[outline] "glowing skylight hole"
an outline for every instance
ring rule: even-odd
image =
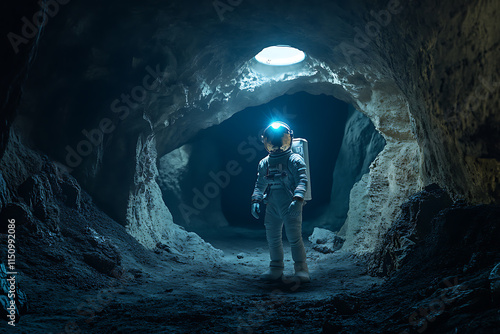
[[[278,66],[290,65],[298,63],[305,59],[305,53],[298,49],[288,46],[271,46],[264,49],[255,56],[255,58],[258,62],[269,65]]]

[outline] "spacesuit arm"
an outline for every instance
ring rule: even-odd
[[[296,181],[296,186],[293,192],[293,197],[296,198],[304,199],[307,187],[308,180],[307,177],[307,169],[306,164],[302,156],[298,154],[292,154],[291,160],[293,167],[294,177]]]
[[[258,168],[257,179],[252,196],[252,202],[259,202],[263,200],[265,190],[266,190],[268,183],[268,182],[265,177],[267,174],[267,159],[264,159],[260,161]]]

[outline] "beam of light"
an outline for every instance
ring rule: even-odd
[[[258,53],[255,57],[256,60],[261,63],[274,66],[282,66],[295,64],[300,62],[305,59],[305,53],[298,49],[288,46],[271,46],[264,49]]]

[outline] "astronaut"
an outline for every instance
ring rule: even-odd
[[[282,122],[274,122],[265,129],[262,138],[265,148],[270,154],[260,161],[258,168],[258,176],[252,196],[251,214],[257,219],[259,219],[260,205],[263,200],[267,205],[265,219],[266,236],[270,254],[270,265],[268,271],[261,276],[262,281],[275,281],[282,278],[284,267],[284,257],[282,239],[282,230],[284,225],[288,241],[290,243],[295,272],[294,277],[304,283],[310,281],[308,269],[306,262],[306,254],[302,238],[302,210],[308,181],[307,174],[307,167],[303,157],[299,154],[292,152],[293,132],[288,125]]]

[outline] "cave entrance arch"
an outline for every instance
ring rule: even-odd
[[[384,137],[386,144],[370,167],[370,172],[366,174],[355,184],[350,193],[348,216],[340,232],[346,237],[344,248],[360,255],[373,252],[380,238],[392,223],[399,212],[400,206],[409,196],[422,188],[421,161],[422,153],[415,137],[415,125],[410,114],[409,102],[394,80],[361,67],[355,70],[318,60],[310,54],[298,70],[269,76],[263,75],[254,70],[252,61],[243,62],[232,70],[224,73],[209,82],[203,77],[203,71],[197,74],[199,87],[189,95],[184,86],[179,87],[179,92],[185,92],[174,104],[165,105],[167,111],[155,118],[155,137],[147,137],[147,146],[156,148],[154,152],[143,150],[143,142],[138,142],[136,176],[141,177],[152,159],[156,162],[156,149],[160,156],[172,153],[171,158],[179,163],[177,168],[163,169],[174,175],[186,167],[192,146],[184,144],[201,130],[221,123],[245,108],[264,104],[280,96],[303,91],[315,95],[325,94],[351,104],[371,120],[377,131]],[[143,188],[139,184],[129,202],[129,208],[133,208],[127,216],[127,225],[132,234],[140,236],[151,234],[151,228],[158,235],[170,235],[169,226],[173,223],[170,211],[165,205],[172,206],[172,201],[167,198],[162,205],[160,220],[167,218],[167,223],[158,220],[154,211],[147,220],[137,218],[133,212],[144,212],[133,202],[140,202],[145,211],[149,211],[148,205],[143,204]],[[190,211],[194,213],[204,208],[203,201],[198,201],[199,206]],[[178,181],[171,184],[178,189],[182,186]]]
[[[304,232],[310,234],[315,226],[339,230],[347,217],[349,194],[352,187],[368,170],[368,166],[382,149],[385,143],[368,118],[345,102],[326,95],[312,95],[305,92],[299,92],[294,94],[281,96],[263,105],[246,108],[220,124],[201,131],[187,144],[161,158],[159,165],[159,183],[166,203],[173,216],[174,222],[203,236],[208,234],[216,227],[233,227],[251,229],[262,229],[262,216],[258,223],[249,213],[249,198],[252,193],[258,161],[267,154],[258,140],[259,132],[273,120],[282,120],[293,126],[296,136],[307,138],[310,144],[313,193],[313,198],[304,212]],[[235,162],[237,175],[231,175],[226,169],[231,162]],[[177,174],[170,172],[177,169]]]

